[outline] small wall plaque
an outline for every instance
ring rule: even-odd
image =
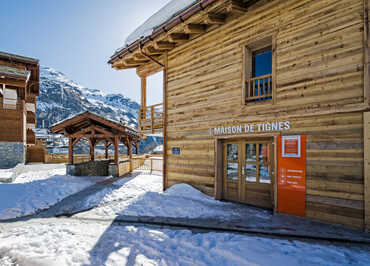
[[[180,147],[173,147],[172,150],[172,154],[175,155],[180,155],[181,150]]]

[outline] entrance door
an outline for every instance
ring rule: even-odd
[[[268,208],[273,208],[273,183],[274,171],[273,144],[272,140],[241,140],[237,141],[229,141],[224,144],[224,195],[225,199],[235,201],[242,202],[261,207]]]

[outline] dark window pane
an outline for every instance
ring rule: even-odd
[[[228,144],[227,147],[227,160],[230,161],[238,160],[238,145],[236,144]]]
[[[251,165],[253,164],[246,164],[246,181],[249,182],[256,182],[257,180],[257,171],[256,166],[255,164]]]
[[[272,73],[272,51],[271,46],[267,48],[262,50],[256,51],[253,54],[253,62],[252,77],[257,77],[267,75]]]
[[[239,167],[238,163],[227,163],[227,179],[232,180],[238,180],[238,167]]]
[[[249,162],[255,162],[256,160],[256,144],[246,144],[246,161]]]

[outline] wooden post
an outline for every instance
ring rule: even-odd
[[[154,159],[150,158],[150,173],[152,173],[153,169],[153,160]]]
[[[155,107],[151,106],[151,129],[152,135],[154,132],[154,108]]]
[[[139,111],[139,126],[140,130],[142,130],[141,125],[141,121],[146,119],[146,107],[147,103],[146,98],[146,88],[147,86],[146,77],[141,77],[141,108]]]
[[[136,155],[140,154],[139,153],[138,148],[139,150],[139,143],[137,142],[136,141],[135,146]]]
[[[116,163],[118,167],[119,159],[119,137],[117,134],[114,138],[114,144],[115,148],[114,159],[115,165]]]
[[[90,160],[93,161],[95,160],[95,146],[96,140],[92,138],[89,139],[90,147]]]
[[[108,147],[109,149],[108,142],[107,140],[106,140],[104,141],[105,145],[105,159],[109,159],[109,150]]]
[[[68,164],[72,164],[74,163],[73,158],[73,138],[71,137],[69,137],[69,144],[68,159]]]
[[[129,170],[131,173],[133,169],[132,160],[132,145],[131,141],[127,136],[128,155],[129,159]]]
[[[167,173],[166,169],[167,159],[167,93],[167,77],[168,56],[167,51],[164,57],[164,64],[165,66],[163,70],[163,169],[163,191],[167,189],[168,184],[167,183]]]
[[[366,112],[368,113],[364,113],[364,200],[365,216],[365,220],[364,222],[366,231],[370,232],[370,112]]]
[[[146,81],[146,77],[141,77],[141,107],[144,108],[146,107],[146,88],[147,84]]]

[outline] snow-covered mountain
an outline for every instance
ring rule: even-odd
[[[96,89],[90,89],[80,85],[69,79],[62,73],[48,67],[40,67],[40,95],[37,101],[37,127],[49,127],[53,124],[75,114],[88,110],[113,120],[122,121],[126,121],[131,126],[136,128],[137,124],[137,112],[140,107],[139,104],[120,94],[108,94]]]
[[[71,80],[64,74],[52,68],[40,66],[40,95],[37,100],[37,128],[36,132],[46,132],[42,128],[48,128],[52,125],[73,115],[86,111],[90,111],[102,116],[119,122],[124,121],[133,128],[137,129],[137,115],[140,105],[134,101],[120,94],[107,94],[100,90],[87,88]],[[141,150],[147,152],[161,143],[161,139],[149,137],[140,144]],[[53,147],[47,147],[50,149]]]

